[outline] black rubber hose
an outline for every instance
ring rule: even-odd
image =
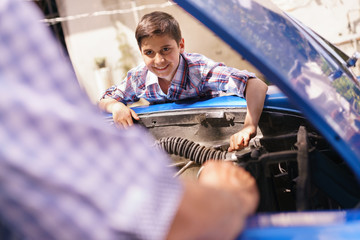
[[[211,148],[206,147],[184,138],[178,137],[165,137],[156,141],[156,145],[170,154],[178,155],[179,156],[184,157],[201,165],[205,162],[210,159],[217,160],[221,160],[226,159],[227,155],[227,151],[216,150]]]

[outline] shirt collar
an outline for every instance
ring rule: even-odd
[[[187,64],[184,58],[183,54],[180,54],[179,58],[179,65],[175,74],[172,80],[171,86],[172,85],[177,85],[183,87],[181,88],[185,88],[186,84],[186,77],[185,79],[187,68]],[[157,84],[158,86],[158,78],[154,73],[149,70],[148,71],[146,78],[146,87],[147,87],[153,84]]]
[[[180,88],[185,88],[186,84],[187,66],[187,64],[184,58],[186,58],[182,55],[184,54],[180,54],[180,56],[179,65],[175,74],[172,81],[172,86],[173,84],[182,87]]]
[[[148,72],[146,76],[146,87],[147,87],[154,84],[158,84],[158,78],[154,73],[149,70],[147,70]]]

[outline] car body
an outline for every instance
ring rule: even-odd
[[[257,180],[261,196],[259,208],[256,214],[248,220],[246,229],[237,239],[360,239],[360,212],[359,208],[360,194],[360,87],[358,79],[351,70],[357,58],[349,58],[321,37],[267,1],[251,0],[225,0],[220,2],[212,0],[175,0],[175,2],[213,31],[259,70],[271,84],[266,99],[257,134],[248,148],[231,155],[224,155],[223,159],[231,160],[249,170]],[[199,166],[203,160],[198,160],[199,156],[205,155],[204,149],[210,148],[223,152],[230,135],[241,129],[246,113],[246,100],[235,96],[222,96],[217,98],[207,99],[199,99],[132,108],[140,115],[140,122],[159,140],[158,144],[171,154],[177,165],[190,165],[183,162],[183,158],[189,158]],[[175,141],[186,142],[181,139],[203,146],[202,150],[196,151],[192,155],[185,151],[181,153],[183,146],[171,146]],[[160,143],[165,138],[166,143]]]

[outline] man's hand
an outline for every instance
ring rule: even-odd
[[[184,193],[176,214],[170,228],[167,238],[168,240],[179,239],[183,239],[230,240],[235,239],[244,228],[247,217],[256,211],[259,201],[259,194],[255,179],[245,170],[229,162],[217,161],[207,161],[204,165],[197,182],[183,179],[184,183]]]
[[[236,194],[236,195],[241,201],[242,210],[244,210],[246,215],[252,214],[256,209],[258,205],[259,199],[259,195],[258,190],[255,179],[253,178],[251,174],[244,169],[240,167],[236,166],[229,162],[213,161],[208,161],[203,165],[203,169],[199,177],[199,182],[206,185],[217,188],[230,191]]]
[[[230,145],[228,149],[229,152],[237,150],[240,150],[248,146],[251,139],[256,136],[257,131],[257,127],[252,125],[247,125],[249,126],[244,126],[240,131],[230,137]]]

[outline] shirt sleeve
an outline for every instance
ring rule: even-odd
[[[234,94],[240,97],[244,97],[247,82],[249,78],[254,78],[256,77],[254,73],[249,72],[245,70],[241,70],[234,68],[226,66],[221,63],[214,62],[211,60],[207,60],[208,62],[204,66],[202,75],[203,77],[203,87],[202,91],[204,92],[219,91],[227,93]]]
[[[175,171],[168,167],[169,159],[164,153],[149,146],[155,141],[144,129],[135,127],[121,131],[107,124],[96,108],[82,91],[76,80],[75,75],[67,59],[56,44],[51,32],[38,21],[42,16],[30,2],[11,0],[0,3],[0,84],[0,217],[27,239],[105,239],[164,239],[181,200],[183,190],[179,180],[172,177]]]
[[[137,95],[138,88],[141,88],[141,82],[140,84],[137,82],[141,81],[142,68],[141,64],[140,66],[134,68],[130,70],[127,74],[127,76],[120,84],[111,86],[111,87],[106,90],[101,99],[110,98],[114,99],[125,104],[129,102],[135,102],[139,100],[139,98]]]

